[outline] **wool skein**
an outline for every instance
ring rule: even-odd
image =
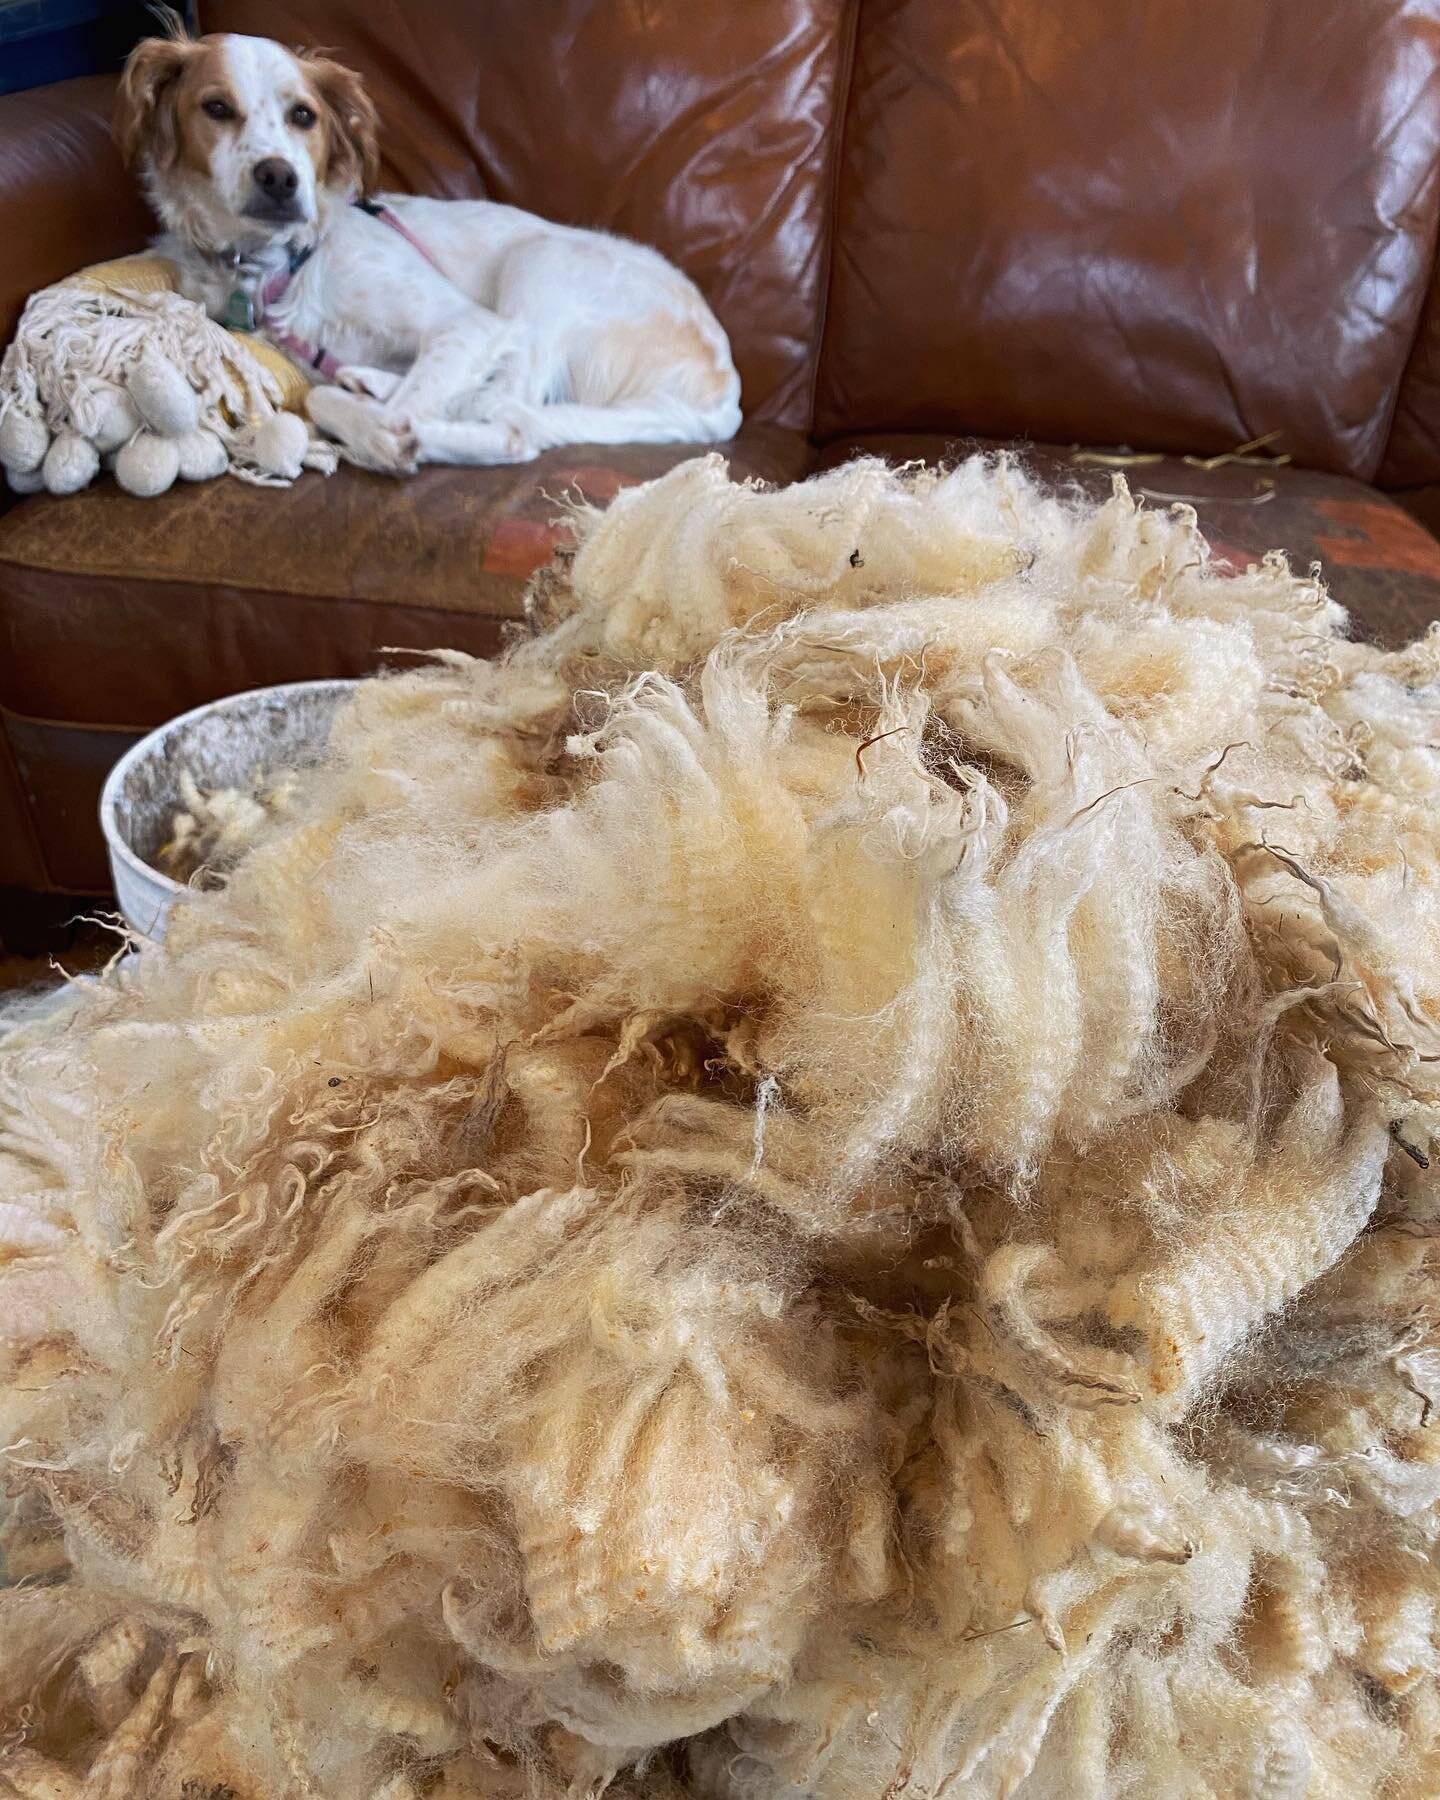
[[[182,437],[196,429],[199,418],[199,402],[197,394],[180,368],[147,346],[127,375],[126,382],[129,396],[144,422],[153,432],[166,437]]]
[[[0,462],[11,475],[27,476],[40,468],[49,447],[50,433],[42,421],[33,418],[13,407],[0,420]]]
[[[214,432],[200,428],[177,439],[178,475],[188,481],[204,481],[217,478],[227,472],[229,460],[225,446]]]
[[[73,494],[87,487],[100,468],[100,454],[94,445],[74,431],[61,431],[52,441],[43,462],[43,482],[49,492],[60,495]]]
[[[160,435],[152,430],[141,430],[117,452],[114,464],[115,477],[121,486],[138,497],[154,497],[168,490],[175,482],[181,466],[181,446],[187,439]]]
[[[94,428],[88,435],[102,457],[115,452],[139,430],[143,422],[134,402],[126,390],[115,384],[109,384],[108,388],[96,401],[93,408]]]

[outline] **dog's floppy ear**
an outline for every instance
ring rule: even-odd
[[[307,51],[300,54],[303,66],[323,109],[327,133],[326,156],[318,177],[325,186],[350,186],[363,197],[377,184],[379,169],[379,123],[376,109],[359,74],[321,52]]]
[[[198,46],[188,38],[151,38],[142,41],[128,57],[120,81],[113,129],[115,140],[127,165],[133,165],[145,155],[158,167],[164,168],[175,162],[179,148],[174,89],[178,77]]]

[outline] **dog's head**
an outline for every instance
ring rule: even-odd
[[[217,34],[194,40],[184,37],[146,39],[131,53],[122,77],[114,132],[123,155],[141,171],[165,223],[212,250],[304,236],[331,200],[347,200],[374,183],[377,160],[377,117],[358,74],[320,53],[294,52],[268,39]]]

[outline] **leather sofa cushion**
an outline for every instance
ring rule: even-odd
[[[1218,451],[1277,428],[1296,461],[1370,479],[1379,463],[1430,274],[1440,199],[1440,37],[1433,6],[1420,0],[1178,0],[1128,7],[1112,0],[865,0],[837,193],[833,271],[814,427],[822,437],[872,430],[956,430],[1057,442],[1128,442],[1142,448]]]
[[[632,4],[630,0],[491,0],[459,6],[443,0],[202,0],[203,29],[271,36],[286,43],[327,46],[365,76],[381,113],[387,180],[401,190],[455,197],[487,196],[562,222],[610,230],[655,245],[698,282],[732,338],[747,417],[804,428],[809,424],[826,258],[829,181],[843,105],[839,91],[850,7],[846,0],[745,0],[738,4]]]
[[[403,481],[343,467],[330,479],[307,475],[288,489],[259,489],[232,479],[176,487],[159,499],[137,500],[106,479],[76,497],[33,496],[0,518],[0,706],[28,717],[147,729],[205,698],[268,683],[369,673],[386,647],[415,648],[442,644],[485,656],[497,650],[503,622],[519,617],[525,582],[563,540],[566,498],[607,502],[621,486],[651,479],[706,447],[633,445],[556,450],[528,464],[485,469],[430,467]],[[774,427],[750,426],[723,450],[736,473],[784,483],[804,475],[809,451],[800,437]]]

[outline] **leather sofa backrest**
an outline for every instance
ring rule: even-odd
[[[1435,0],[863,0],[839,174],[832,271],[815,420],[818,435],[920,429],[1214,452],[1275,429],[1296,461],[1369,478],[1378,468],[1430,275],[1440,199],[1440,9]]]

